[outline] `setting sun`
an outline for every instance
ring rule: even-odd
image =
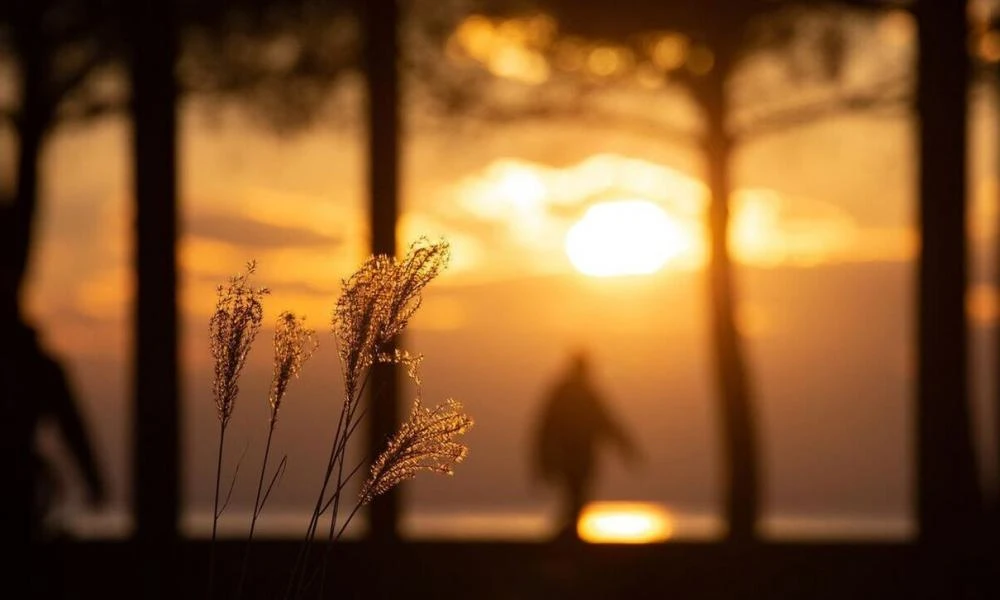
[[[658,271],[671,259],[682,253],[689,245],[686,235],[678,223],[661,208],[649,201],[637,200],[623,200],[600,203],[590,207],[579,221],[570,228],[565,238],[565,250],[574,267],[583,274],[599,277],[648,274]]]

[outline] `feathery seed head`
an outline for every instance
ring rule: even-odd
[[[303,364],[312,354],[318,345],[314,330],[305,327],[303,319],[286,310],[279,315],[274,331],[274,368],[269,399],[272,421],[276,420],[281,403],[285,395],[290,379],[298,376]]]
[[[414,477],[422,471],[452,475],[454,465],[464,460],[468,452],[467,446],[456,439],[473,427],[473,420],[462,411],[462,405],[454,399],[450,399],[432,409],[426,409],[417,399],[408,419],[393,436],[370,468],[370,475],[361,489],[360,498],[362,504],[368,503],[375,497],[389,490],[398,484]]]
[[[367,368],[374,364],[396,336],[403,331],[420,304],[424,287],[445,268],[450,257],[450,246],[444,239],[434,243],[423,237],[412,244],[407,254],[400,261],[384,255],[371,256],[351,277],[343,281],[343,290],[334,310],[333,331],[337,339],[345,380],[345,392],[348,398],[353,397]]]
[[[210,350],[215,362],[213,386],[214,397],[220,422],[225,427],[230,419],[239,390],[238,381],[254,339],[259,331],[263,317],[262,297],[270,292],[267,288],[255,288],[249,285],[249,277],[256,271],[256,261],[249,261],[245,273],[231,277],[227,285],[218,285],[216,308],[210,320]]]
[[[377,363],[390,364],[399,364],[405,367],[407,375],[414,383],[418,388],[422,382],[419,373],[419,366],[424,358],[422,354],[412,354],[408,351],[395,348],[392,353],[380,353],[377,359]]]

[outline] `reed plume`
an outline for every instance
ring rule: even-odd
[[[214,361],[213,395],[220,424],[220,431],[217,460],[209,573],[209,596],[213,596],[214,580],[215,544],[217,537],[218,521],[228,502],[232,489],[232,484],[223,507],[219,507],[222,464],[226,430],[234,409],[239,392],[238,382],[254,340],[260,329],[263,315],[262,298],[270,292],[267,288],[250,286],[249,279],[256,270],[256,261],[249,261],[244,273],[231,277],[227,285],[218,287],[215,311],[210,319],[210,351]]]
[[[432,409],[425,408],[419,400],[415,401],[408,419],[395,434],[370,468],[370,474],[360,492],[360,504],[367,504],[378,495],[384,493],[400,483],[414,477],[421,471],[452,475],[454,466],[464,460],[469,449],[456,439],[473,427],[473,420],[462,412],[462,404],[452,398]]]
[[[422,292],[426,285],[441,273],[450,259],[450,246],[444,240],[432,244],[425,238],[421,238],[412,244],[408,253],[399,261],[385,255],[373,255],[350,277],[343,281],[343,289],[334,311],[333,332],[337,340],[344,378],[345,397],[348,401],[356,396],[365,374],[396,336],[403,331],[422,302]]]
[[[302,594],[312,581],[305,572],[320,517],[329,511],[331,515],[326,551],[342,534],[360,508],[397,485],[425,471],[448,474],[466,457],[468,449],[460,439],[474,424],[458,402],[451,399],[431,409],[422,406],[419,367],[423,357],[394,346],[421,304],[423,289],[445,269],[450,258],[449,243],[419,238],[401,259],[378,254],[367,259],[356,272],[342,281],[342,292],[335,305],[331,324],[343,378],[341,408],[320,490],[300,553],[289,578],[286,598]],[[210,320],[210,349],[215,362],[213,393],[220,425],[208,594],[212,595],[218,520],[228,501],[219,509],[222,460],[225,436],[239,393],[239,378],[262,322],[262,298],[270,292],[265,288],[251,286],[249,280],[257,265],[250,261],[244,273],[230,278],[226,286],[219,286],[216,308]],[[288,311],[281,313],[275,326],[273,373],[268,395],[270,411],[267,437],[237,596],[242,592],[249,567],[250,548],[257,521],[272,490],[287,465],[285,456],[266,485],[272,438],[288,388],[318,345],[314,330],[305,327],[303,319]],[[347,469],[344,464],[348,442],[365,416],[371,403],[379,401],[377,389],[368,394],[368,404],[362,402],[376,364],[400,364],[416,388],[416,396],[408,419],[389,440],[377,457],[370,457]],[[343,488],[369,463],[369,474],[349,515],[340,523],[338,519]],[[328,560],[323,560],[323,578]]]
[[[274,338],[274,368],[269,397],[272,423],[276,421],[281,404],[291,379],[298,376],[303,364],[311,355],[318,345],[314,330],[305,327],[303,319],[286,310],[279,317],[276,324]]]
[[[273,375],[268,400],[270,411],[269,425],[247,541],[236,597],[240,597],[250,561],[250,551],[258,519],[276,482],[283,472],[288,458],[283,458],[265,490],[264,485],[274,432],[276,427],[280,407],[285,396],[291,379],[298,376],[304,363],[312,354],[318,345],[314,330],[305,327],[303,319],[288,311],[280,313],[275,326]]]
[[[334,459],[327,480],[337,471],[330,536],[334,537],[339,506],[339,491],[343,486],[343,464],[347,438],[360,420],[358,409],[361,392],[374,364],[381,362],[400,362],[406,366],[408,374],[419,384],[417,373],[418,358],[392,347],[395,338],[403,331],[422,302],[422,292],[446,267],[450,258],[450,245],[444,240],[433,242],[422,236],[412,244],[405,256],[398,260],[385,255],[373,255],[350,277],[343,282],[343,288],[334,311],[332,329],[338,344],[338,351],[344,376],[344,398],[341,418],[331,455]]]
[[[259,332],[263,316],[262,297],[270,293],[267,288],[255,288],[249,285],[249,278],[256,270],[256,261],[249,261],[245,273],[231,277],[227,286],[217,287],[217,301],[215,311],[210,320],[210,350],[215,363],[214,370],[213,391],[219,419],[223,429],[228,424],[239,392],[238,381],[255,338]]]
[[[354,274],[342,281],[342,291],[334,310],[331,328],[337,343],[344,384],[341,412],[331,448],[323,482],[293,579],[297,581],[296,593],[301,593],[308,582],[298,569],[307,560],[309,544],[314,538],[319,517],[329,510],[331,515],[327,546],[340,537],[364,502],[422,470],[447,472],[452,464],[459,462],[468,450],[454,439],[471,425],[471,419],[460,413],[460,404],[452,402],[430,412],[420,406],[418,366],[422,357],[393,347],[397,336],[402,333],[421,304],[423,289],[445,269],[450,258],[450,245],[444,240],[432,242],[426,238],[418,238],[400,260],[380,254],[368,258]],[[361,400],[371,377],[372,368],[379,363],[401,364],[417,386],[418,394],[411,420],[395,437],[396,446],[380,454],[382,462],[373,485],[364,488],[371,496],[359,499],[343,523],[339,522],[341,491],[365,463],[346,469],[344,463],[348,441],[367,412]],[[440,419],[446,415],[452,420],[448,428]],[[371,397],[368,402],[378,402],[377,397]]]

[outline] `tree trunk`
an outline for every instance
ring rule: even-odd
[[[18,128],[19,145],[16,172],[16,191],[12,211],[13,234],[9,240],[11,244],[8,262],[10,271],[4,275],[9,278],[5,285],[5,291],[12,292],[19,298],[28,268],[33,237],[35,219],[37,212],[39,189],[39,168],[47,120],[38,110],[25,107]]]
[[[920,119],[920,191],[919,226],[922,241],[918,269],[917,493],[917,510],[921,540],[933,543],[951,541],[964,543],[980,523],[983,507],[971,429],[967,376],[967,328],[965,308],[967,277],[966,202],[968,57],[966,51],[966,14],[963,2],[945,3],[925,0],[917,3],[919,34],[919,73],[917,105]]]
[[[710,195],[708,226],[710,252],[708,269],[711,316],[711,331],[715,354],[724,466],[724,507],[729,541],[744,542],[754,540],[759,503],[757,443],[751,395],[741,337],[736,325],[735,311],[738,304],[728,241],[729,219],[729,200],[731,192],[730,167],[733,140],[726,126],[728,107],[725,85],[729,70],[721,60],[717,60],[716,68],[702,79],[700,99],[705,118],[705,147]]]
[[[4,293],[13,293],[15,302],[22,288],[30,256],[39,191],[39,164],[45,135],[51,115],[50,99],[46,95],[45,86],[48,63],[48,54],[41,36],[41,10],[33,2],[19,6],[18,26],[15,32],[17,44],[21,55],[20,72],[21,102],[17,119],[18,151],[15,176],[16,180],[16,189],[11,215],[11,230],[6,249],[8,253],[4,259]]]
[[[967,15],[964,2],[947,3],[923,0],[916,3],[919,45],[917,99],[919,118],[919,222],[921,245],[918,262],[916,443],[917,447],[916,507],[919,539],[935,566],[928,582],[928,592],[935,597],[968,597],[990,585],[983,562],[985,514],[972,433],[968,378],[965,296],[967,284],[966,186],[969,59],[967,52]]]
[[[0,408],[5,416],[0,422],[0,451],[7,476],[7,492],[0,503],[0,528],[4,533],[3,549],[10,560],[10,572],[26,572],[29,567],[38,568],[42,549],[36,545],[42,518],[35,494],[38,473],[34,455],[35,431],[40,403],[32,394],[36,391],[31,375],[37,364],[38,351],[32,333],[23,321],[20,301],[32,242],[33,225],[38,201],[39,163],[48,119],[44,85],[47,62],[46,50],[37,33],[40,29],[41,14],[37,3],[23,3],[14,7],[14,43],[19,49],[20,109],[16,122],[18,147],[15,170],[15,188],[10,207],[0,206],[0,338],[6,346],[7,357],[0,369]],[[29,579],[42,580],[42,573],[30,572]]]
[[[994,468],[992,473],[993,481],[993,493],[988,502],[989,517],[992,521],[992,536],[1000,544],[1000,322],[994,322],[993,367],[993,416]],[[991,74],[993,79],[994,103],[994,142],[1000,141],[1000,63],[993,63]],[[992,285],[995,292],[1000,291],[1000,218],[994,220]],[[989,22],[989,29],[995,32],[1000,30],[1000,11],[994,13]],[[1000,171],[1000,145],[995,149],[994,178]],[[1000,186],[994,190],[994,200],[1000,207]]]
[[[374,0],[365,4],[364,17],[366,79],[368,95],[368,171],[371,248],[373,253],[395,256],[397,252],[396,228],[398,217],[400,119],[399,108],[399,78],[397,68],[398,42],[398,8],[396,0]],[[372,383],[369,387],[371,407],[368,435],[369,455],[374,457],[395,430],[400,419],[399,402],[399,373],[395,364],[374,365]],[[392,541],[398,538],[398,528],[401,486],[377,497],[369,506],[370,539],[381,542]]]
[[[176,580],[174,555],[178,533],[179,499],[179,427],[176,278],[176,254],[175,247],[177,211],[176,145],[176,85],[174,74],[176,39],[175,7],[173,2],[135,2],[130,4],[129,25],[132,52],[131,71],[132,94],[135,225],[135,271],[137,284],[134,359],[133,501],[136,521],[135,538],[145,556],[143,563],[141,596],[147,598],[175,598],[171,585]]]
[[[994,320],[993,327],[994,336],[993,385],[993,419],[994,467],[991,474],[993,478],[992,494],[986,502],[989,535],[992,539],[993,573],[1000,573],[1000,322]],[[993,278],[992,284],[995,293],[1000,290],[1000,218],[994,221],[993,251],[994,255]],[[1000,99],[1000,63],[994,67],[996,102]],[[995,140],[1000,140],[1000,114],[995,113],[996,122],[994,132]],[[995,575],[989,583],[993,586],[999,596],[1000,594],[1000,575]],[[993,199],[1000,205],[1000,196]],[[985,497],[986,490],[981,490]]]

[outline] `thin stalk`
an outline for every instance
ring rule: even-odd
[[[355,427],[350,424],[350,420],[353,416],[368,384],[370,377],[370,370],[366,375],[355,397],[348,399],[341,411],[336,431],[334,436],[323,482],[310,522],[306,535],[292,571],[285,597],[286,599],[291,597],[292,589],[296,588],[295,595],[301,594],[303,581],[301,575],[307,561],[311,542],[313,541],[320,516],[325,510],[324,502],[333,472],[339,463],[338,459],[346,447],[346,442]],[[343,481],[338,481],[332,499],[336,503],[343,485]]]
[[[359,402],[352,405],[346,421],[346,431],[340,440],[340,446],[337,451],[337,484],[338,492],[334,495],[331,522],[331,532],[334,528],[337,520],[340,496],[339,489],[343,487],[344,482],[343,471],[343,467],[347,449],[347,444],[362,418],[354,419],[356,411],[360,403]],[[362,413],[362,417],[367,411],[367,407]]]
[[[319,591],[319,596],[322,597],[324,588],[329,557],[331,544],[328,539],[323,555],[322,566],[322,574]],[[338,489],[342,487],[344,483],[343,473],[344,455],[346,452],[346,442],[350,435],[344,435],[344,446],[341,451],[338,458],[338,472],[337,477]],[[338,490],[334,497],[330,528],[331,536],[336,526],[337,522],[339,503],[341,495]],[[350,421],[350,415],[348,420]]]
[[[334,469],[337,469],[336,486],[331,499],[333,503],[331,522],[331,527],[335,527],[341,492],[344,486],[343,473],[343,467],[344,457],[349,439],[356,426],[353,420],[359,401],[355,401],[348,406],[346,412],[346,417],[343,421],[344,427],[335,441],[335,446],[331,454],[332,462],[328,465],[327,478],[324,488],[329,481]],[[311,536],[315,537],[315,529],[318,524],[319,514],[326,511],[322,511],[316,515]],[[324,552],[324,564],[328,553]],[[304,582],[304,578],[300,583],[300,588]]]
[[[357,418],[353,420],[350,427],[345,435],[338,453],[339,470],[337,480],[337,493],[323,506],[323,513],[332,505],[333,509],[330,532],[331,536],[335,529],[338,512],[339,493],[367,461],[363,459],[345,476],[343,476],[343,464],[346,454],[346,445],[351,436],[363,420],[368,411],[368,407],[365,407]],[[348,419],[353,419],[353,413]]]
[[[334,541],[339,541],[339,540],[352,520],[359,510],[362,505],[359,501],[345,520],[343,524],[334,537]]]
[[[349,514],[340,528],[332,538],[334,542],[339,540],[355,516],[362,506],[361,502],[357,502]],[[317,575],[321,575],[320,587],[318,597],[323,597],[323,586],[326,574],[325,564],[328,559],[328,554],[324,561],[324,568],[318,573],[314,573],[311,578],[309,583],[304,587],[308,588]]]
[[[322,486],[314,509],[311,516],[310,522],[298,555],[294,564],[285,596],[286,600],[291,597],[292,589],[296,587],[296,583],[308,557],[309,547],[313,539],[318,520],[323,511],[323,503],[330,478],[336,462],[336,451],[338,447],[338,443],[347,409],[346,405],[341,411],[331,449]],[[301,589],[300,585],[296,591],[296,596]]]
[[[368,461],[362,458],[343,479],[345,480],[341,483],[336,491],[337,494],[348,484],[353,477]],[[334,497],[331,497],[323,507],[321,513],[325,513],[332,505],[334,501]]]
[[[320,510],[325,493],[334,469],[338,463],[338,459],[342,462],[342,455],[345,450],[347,441],[356,427],[351,425],[351,421],[359,404],[370,379],[370,370],[362,383],[355,397],[350,398],[341,412],[333,442],[322,489],[317,504],[310,527],[308,538],[311,541],[315,535],[315,530],[319,517],[326,509]],[[338,497],[341,486],[339,481],[334,497]]]
[[[217,529],[219,514],[219,500],[223,452],[226,427],[226,423],[222,422],[220,426],[220,433],[217,457],[217,469],[213,509],[213,523],[210,550],[208,586],[208,598],[214,597],[214,576],[216,556],[216,551]]]
[[[266,471],[268,462],[272,439],[275,428],[276,421],[274,412],[272,411],[261,470],[259,479],[248,537],[236,595],[237,598],[241,597],[243,587],[249,562],[252,544],[256,523],[263,507],[261,502],[261,498]]]
[[[338,492],[334,499],[330,528],[324,550],[322,565],[322,574],[320,584],[320,597],[325,585],[326,575],[330,552],[335,538],[340,538],[338,533],[335,537],[339,507],[340,494]],[[367,412],[366,406],[361,415],[352,424],[353,412],[348,416],[349,429],[343,440],[344,447],[339,454],[338,479],[338,488],[344,484],[343,469],[347,441]],[[379,389],[374,392],[372,402],[376,401],[384,390],[385,382],[383,381]],[[357,505],[348,518],[352,518],[357,511]],[[351,408],[356,410],[357,405]],[[366,376],[366,384],[368,379]]]

